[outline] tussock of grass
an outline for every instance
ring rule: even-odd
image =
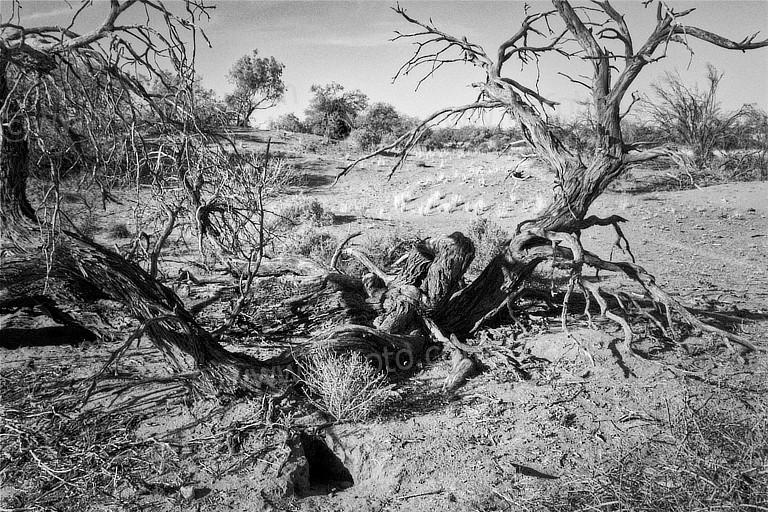
[[[472,240],[475,245],[475,257],[470,267],[469,271],[473,273],[480,273],[494,257],[502,250],[505,242],[509,239],[508,233],[500,226],[487,218],[479,218],[469,223],[467,236]]]
[[[324,349],[314,353],[300,365],[302,382],[306,385],[308,395],[317,407],[338,421],[362,421],[371,417],[389,398],[392,386],[387,384],[385,375],[370,364],[364,357],[357,353],[337,354]]]
[[[123,222],[112,225],[109,230],[109,235],[113,238],[118,238],[120,239],[129,238],[133,235],[130,230],[124,222]]]
[[[449,213],[453,211],[460,206],[464,204],[464,200],[462,198],[460,194],[451,194],[448,198],[446,203],[441,204],[441,211],[445,213]]]
[[[311,198],[306,198],[288,206],[281,211],[278,217],[278,224],[287,224],[291,227],[302,225],[308,225],[314,227],[328,226],[334,224],[334,215],[325,208],[317,199]]]
[[[413,193],[411,190],[407,190],[393,195],[391,200],[393,209],[400,212],[405,212],[407,208],[406,205],[410,202],[414,200]]]
[[[425,204],[427,208],[431,210],[436,207],[445,196],[445,194],[438,190],[432,193],[427,199]]]
[[[329,263],[339,242],[337,238],[331,234],[314,228],[305,226],[293,232],[283,248],[283,252],[303,256],[322,263]]]

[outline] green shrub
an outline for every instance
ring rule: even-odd
[[[296,133],[302,133],[306,131],[305,127],[294,113],[289,113],[278,117],[278,118],[270,122],[270,128],[274,130],[283,130]]]
[[[354,129],[350,136],[354,145],[359,149],[365,151],[373,149],[381,143],[382,139],[382,135],[366,127]]]

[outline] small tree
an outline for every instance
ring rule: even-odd
[[[355,122],[358,116],[366,107],[368,103],[368,97],[359,90],[346,91],[342,85],[335,82],[324,86],[314,84],[310,89],[314,95],[306,112],[306,124],[314,134],[323,135],[328,139],[340,140],[348,136],[355,126]]]
[[[729,132],[744,112],[740,110],[728,113],[723,112],[717,100],[717,90],[724,73],[719,73],[715,67],[708,65],[706,89],[702,91],[695,87],[685,86],[679,74],[667,73],[662,79],[652,85],[655,97],[644,102],[645,108],[661,131],[667,131],[670,141],[688,146],[692,151],[692,166],[699,171],[703,170],[713,158],[714,149],[725,142]]]
[[[358,127],[355,138],[361,149],[368,149],[377,145],[384,141],[390,142],[409,129],[410,125],[407,119],[403,116],[390,104],[379,102],[368,107],[360,116],[357,123]]]
[[[361,116],[359,123],[360,127],[365,127],[383,136],[397,133],[401,130],[403,123],[401,116],[393,106],[389,104],[380,102],[372,105],[366,109]]]
[[[241,127],[248,127],[249,119],[256,109],[267,109],[275,106],[283,96],[285,92],[285,86],[282,79],[284,65],[272,57],[258,57],[258,50],[254,49],[251,55],[245,55],[237,60],[228,74],[228,79],[235,87],[235,91],[225,98],[226,104],[235,111],[237,125]]]

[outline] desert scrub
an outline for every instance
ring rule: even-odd
[[[283,252],[306,257],[322,263],[329,264],[333,254],[339,242],[333,235],[309,226],[304,226],[291,233],[284,247]]]
[[[392,386],[387,383],[385,375],[358,353],[337,354],[325,349],[320,349],[312,354],[300,364],[301,380],[306,387],[306,393],[314,405],[337,421],[348,421],[359,422],[369,418],[384,405],[391,395]]]
[[[508,233],[500,226],[487,218],[481,217],[469,223],[467,236],[471,239],[475,246],[475,256],[469,268],[469,272],[478,273],[482,271],[488,264],[502,249],[509,238]]]
[[[276,221],[276,227],[290,228],[305,224],[311,226],[318,227],[332,225],[334,221],[334,215],[326,209],[317,199],[311,198],[304,198],[286,207],[280,212]]]
[[[113,238],[117,238],[121,239],[126,238],[131,238],[132,234],[126,223],[121,222],[111,226],[109,230],[109,235]]]

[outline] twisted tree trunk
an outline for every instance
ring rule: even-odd
[[[6,61],[0,59],[0,126],[0,231],[1,236],[0,254],[11,247],[28,242],[29,236],[29,229],[35,221],[35,215],[26,195],[27,160],[28,150],[23,118],[18,111],[18,107],[10,96]]]

